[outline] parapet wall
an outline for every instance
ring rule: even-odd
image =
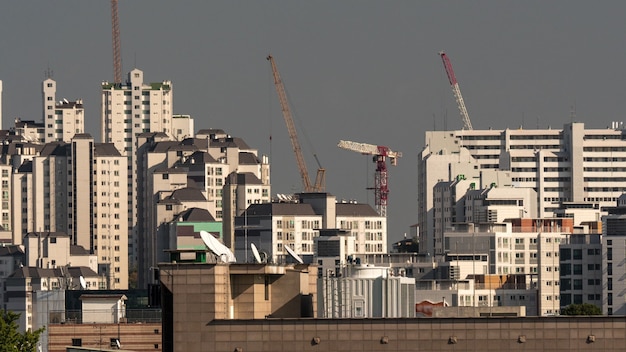
[[[562,317],[469,318],[345,319],[273,319],[251,320],[215,320],[206,324],[197,335],[201,340],[188,343],[174,343],[175,351],[318,351],[396,351],[401,352],[420,351],[624,351],[626,344],[626,317]],[[193,328],[180,326],[176,329]]]

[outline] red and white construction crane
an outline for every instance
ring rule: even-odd
[[[367,155],[374,155],[373,161],[376,163],[375,184],[374,190],[375,192],[375,201],[378,212],[380,216],[387,216],[387,202],[389,190],[388,187],[388,174],[386,160],[388,157],[392,166],[397,165],[397,158],[401,157],[403,153],[394,151],[393,151],[388,147],[342,140],[337,144],[340,148],[356,152]]]
[[[443,50],[439,54],[441,57],[455,98],[463,121],[463,129],[469,130],[473,129],[460,89],[450,61],[448,57]]]
[[[289,106],[286,93],[275,62],[273,56],[269,55],[267,59],[271,64],[275,86],[281,107],[283,116],[287,126],[288,131],[302,180],[303,186],[305,192],[324,192],[325,186],[325,169],[322,168],[316,155],[314,155],[315,159],[318,164],[318,168],[316,177],[315,184],[311,183],[306,165],[298,139],[296,130]]]

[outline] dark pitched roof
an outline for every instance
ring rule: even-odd
[[[210,140],[210,147],[223,147],[232,148],[236,147],[242,150],[251,149],[245,142],[242,138],[236,137],[227,137],[223,138],[219,138]]]
[[[260,164],[260,160],[257,157],[257,156],[252,153],[248,152],[240,152],[239,155],[239,164],[243,165],[244,164],[251,164],[253,165]]]
[[[207,139],[197,138],[186,138],[180,143],[183,145],[193,145],[197,147],[199,149],[206,150],[208,147],[208,143]]]
[[[71,277],[80,277],[78,276],[89,277],[98,276],[98,273],[94,272],[91,268],[84,266],[80,266],[78,267],[70,267],[69,266],[68,271]]]
[[[93,139],[93,137],[88,133],[78,133],[74,135],[72,139]]]
[[[74,278],[81,276],[86,277],[98,277],[98,274],[88,267],[71,267],[67,268],[67,272],[65,272],[65,269],[57,268],[50,269],[46,268],[28,267],[20,267],[8,277],[13,278],[39,278],[62,277],[64,273]]]
[[[210,212],[205,209],[197,208],[193,207],[179,214],[177,217],[179,221],[192,222],[215,222],[214,217],[210,213]]]
[[[4,246],[0,246],[0,256],[5,256],[22,255],[25,253],[24,252],[21,247],[22,246],[16,245],[2,245]]]
[[[160,141],[162,142],[158,142],[153,145],[150,151],[156,153],[163,153],[167,152],[170,148],[179,144],[179,142],[175,141]]]
[[[91,253],[82,246],[78,245],[70,245],[70,255],[74,255],[72,256],[79,255],[88,255]]]
[[[117,149],[112,143],[97,143],[94,147],[94,155],[97,156],[121,156],[120,152]]]
[[[208,163],[215,163],[216,161],[209,153],[202,151],[196,151],[190,156],[189,156],[185,162],[185,164],[198,164],[202,165]]]
[[[234,172],[229,174],[225,182],[227,184],[253,185],[262,185],[261,180],[257,176],[252,173],[247,172],[245,173],[238,173]]]
[[[199,189],[189,188],[184,188],[173,191],[169,198],[178,200],[183,201],[206,201],[205,197]]]
[[[52,142],[50,143],[46,143],[40,153],[41,156],[49,156],[53,155],[58,156],[71,156],[71,145],[63,142]]]
[[[23,120],[19,119],[15,121],[15,128],[21,128],[28,127],[35,128],[39,127],[40,128],[45,126],[44,123],[40,122],[36,122],[33,120]]]
[[[317,215],[313,209],[310,204],[294,203],[265,203],[263,204],[253,204],[249,206],[246,210],[247,215],[249,216],[290,215],[297,215],[302,216]]]
[[[32,172],[32,160],[26,160],[28,161],[24,161],[23,164],[18,167],[18,172],[21,173],[27,173]]]
[[[336,203],[336,216],[364,216],[377,217],[381,216],[368,204],[358,203]]]

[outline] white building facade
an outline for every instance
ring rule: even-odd
[[[561,202],[596,203],[601,207],[614,205],[617,199],[626,189],[626,140],[622,139],[623,131],[618,124],[606,129],[586,129],[583,123],[566,123],[562,129],[510,130],[467,130],[426,132],[425,138],[426,144],[420,155],[418,165],[418,223],[420,230],[420,243],[425,243],[421,250],[434,252],[434,222],[432,197],[434,184],[443,181],[451,181],[461,173],[468,179],[480,179],[480,189],[494,183],[499,187],[513,186],[537,189],[537,218],[551,217]],[[510,173],[510,184],[498,177],[493,177],[499,171]]]

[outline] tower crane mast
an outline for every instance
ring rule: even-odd
[[[454,96],[463,121],[464,129],[469,130],[473,129],[470,118],[463,99],[456,77],[453,70],[452,65],[448,57],[443,50],[439,52],[440,57],[441,56]]]
[[[378,212],[380,216],[387,216],[387,203],[389,190],[388,185],[388,172],[386,163],[386,159],[389,158],[392,166],[397,165],[397,159],[402,156],[402,153],[391,150],[389,147],[357,142],[340,140],[337,147],[367,155],[374,155],[373,161],[376,163],[375,185],[374,189],[375,193],[375,201]]]
[[[297,131],[296,130],[287,98],[285,89],[274,59],[272,55],[268,55],[267,59],[271,64],[276,91],[280,102],[282,112],[288,131],[292,146],[296,159],[305,192],[323,192],[325,187],[325,172],[316,156],[315,157],[318,167],[315,184],[311,183],[306,165],[297,135]]]
[[[121,52],[120,31],[119,27],[118,8],[118,0],[111,0],[111,7],[112,29],[112,36],[113,56],[114,78],[114,83],[122,83],[122,73]]]

